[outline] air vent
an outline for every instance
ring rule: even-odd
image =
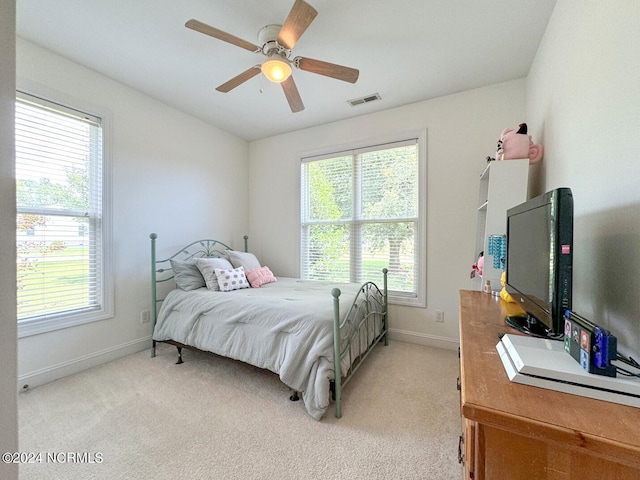
[[[381,99],[380,95],[378,93],[374,93],[366,96],[355,99],[349,100],[348,102],[352,107],[355,106],[360,105]]]

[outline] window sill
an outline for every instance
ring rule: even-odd
[[[106,319],[113,318],[113,314],[111,311],[99,310],[94,310],[85,312],[79,312],[71,314],[65,314],[53,315],[45,317],[18,321],[18,338],[22,338],[26,337],[50,332]]]
[[[388,301],[389,305],[398,305],[419,308],[425,308],[426,304],[425,300],[419,296],[402,295],[394,294],[390,291],[388,294]]]

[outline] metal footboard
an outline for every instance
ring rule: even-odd
[[[340,419],[342,415],[341,397],[342,389],[349,382],[364,360],[379,342],[384,340],[384,344],[388,346],[387,283],[387,271],[386,267],[383,271],[383,290],[381,291],[376,284],[369,282],[362,285],[358,294],[344,317],[340,316],[340,303],[339,299],[341,292],[339,288],[334,288],[331,293],[334,298],[334,367],[335,377],[333,390],[336,406],[335,416]],[[342,376],[342,365],[345,361],[348,366],[346,374]]]

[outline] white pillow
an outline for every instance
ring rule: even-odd
[[[234,290],[242,289],[251,287],[245,275],[244,269],[241,265],[239,268],[233,269],[220,269],[216,268],[215,271],[220,290],[223,292],[228,292]]]
[[[232,269],[233,267],[227,259],[223,258],[208,258],[204,257],[195,259],[195,264],[202,274],[208,289],[214,291],[220,291],[217,278],[215,272],[215,268],[224,269]]]
[[[262,267],[261,266],[257,258],[254,254],[250,253],[231,250],[228,250],[225,252],[227,257],[233,266],[233,268],[237,268],[241,266],[246,270],[250,270]]]

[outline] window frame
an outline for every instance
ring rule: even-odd
[[[347,144],[316,150],[304,152],[298,155],[299,168],[298,172],[299,186],[299,231],[298,235],[299,249],[299,270],[302,277],[304,268],[303,233],[303,212],[305,207],[301,204],[304,198],[302,190],[302,173],[303,163],[315,160],[327,159],[340,156],[346,153],[372,151],[408,141],[415,140],[418,147],[418,221],[417,236],[415,248],[417,252],[416,279],[416,295],[389,290],[388,300],[390,304],[426,308],[427,268],[426,254],[427,250],[427,133],[425,129],[411,131],[368,140],[363,140]]]
[[[16,100],[22,96],[26,96],[31,102],[40,100],[45,104],[58,105],[62,111],[86,112],[88,116],[101,118],[102,140],[102,249],[101,279],[102,299],[100,307],[85,311],[71,311],[55,313],[26,319],[18,320],[18,338],[26,337],[107,319],[114,317],[114,295],[112,259],[112,193],[111,144],[112,133],[111,124],[112,113],[105,108],[62,93],[23,79],[18,79],[18,85],[16,91]],[[23,213],[17,210],[16,214]]]

